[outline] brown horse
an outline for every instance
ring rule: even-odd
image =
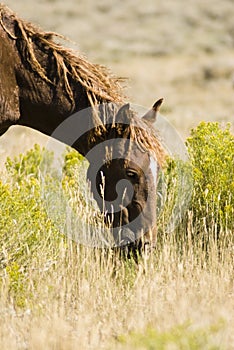
[[[150,123],[154,121],[162,100],[157,101],[150,112],[141,119],[130,109],[129,105],[120,106],[123,99],[119,80],[108,73],[105,68],[91,63],[81,56],[55,42],[52,37],[60,35],[42,31],[31,24],[20,19],[7,7],[0,4],[0,135],[4,133],[11,125],[16,124],[30,127],[72,146],[89,160],[90,164],[88,175],[95,198],[101,210],[105,213],[106,220],[112,229],[118,245],[135,243],[140,237],[146,233],[146,240],[152,242],[155,238],[155,226],[156,186],[155,175],[152,169],[152,159],[158,160],[155,169],[163,164],[164,152]]]

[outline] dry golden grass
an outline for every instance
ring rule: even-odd
[[[175,327],[189,325],[177,336],[183,338],[185,345],[190,333],[201,331],[201,339],[204,343],[203,349],[234,349],[233,328],[234,324],[233,271],[233,251],[226,248],[218,252],[216,242],[210,242],[207,255],[202,248],[200,239],[193,241],[181,234],[181,243],[173,235],[165,238],[155,255],[135,266],[133,262],[125,262],[114,256],[101,251],[77,246],[71,242],[65,248],[62,238],[59,253],[55,261],[44,260],[45,256],[41,247],[41,258],[27,266],[28,276],[25,282],[27,288],[24,292],[26,302],[23,308],[16,307],[8,296],[8,276],[1,276],[3,281],[1,293],[0,349],[115,349],[132,349],[131,345],[121,342],[119,337],[134,332],[144,334],[149,327],[161,334],[168,331],[168,347],[160,347],[160,349],[182,349],[176,342],[170,344],[170,332]],[[193,349],[200,349],[198,340],[194,340]],[[146,341],[144,346],[140,347],[136,344],[137,349],[149,349]],[[202,338],[207,332],[207,337]]]

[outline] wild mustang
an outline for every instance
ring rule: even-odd
[[[157,101],[150,112],[141,119],[131,110],[128,104],[121,107],[123,99],[120,83],[118,79],[110,75],[104,67],[90,63],[85,58],[62,46],[52,39],[59,34],[42,31],[31,24],[20,19],[6,6],[0,4],[0,136],[12,125],[16,124],[30,127],[60,140],[71,145],[89,160],[90,164],[88,176],[91,182],[91,187],[100,209],[106,212],[106,221],[113,227],[113,231],[119,244],[130,244],[136,245],[141,239],[141,235],[147,232],[144,237],[145,241],[152,243],[155,239],[156,169],[163,164],[164,152],[157,137],[150,123],[154,121],[162,100]],[[153,158],[158,164],[152,167]]]

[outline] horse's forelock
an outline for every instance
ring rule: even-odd
[[[145,153],[146,152],[156,159],[161,168],[165,162],[166,154],[161,142],[160,137],[154,128],[150,128],[148,124],[138,117],[136,112],[131,109],[126,109],[123,114],[119,114],[119,110],[123,109],[119,105],[111,103],[102,104],[99,109],[99,117],[105,128],[98,128],[98,130],[94,129],[92,133],[92,139],[94,144],[99,142],[101,139],[103,140],[120,138],[132,140],[134,145],[142,152]]]
[[[159,135],[157,135],[156,131],[152,128],[151,128],[144,122],[138,118],[137,118],[133,124],[129,126],[130,137],[138,146],[143,152],[147,152],[153,157],[156,159],[160,167],[162,167],[165,161],[166,155],[165,151],[162,146]]]

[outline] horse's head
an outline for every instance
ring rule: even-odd
[[[104,139],[96,145],[90,153],[89,157],[90,163],[88,174],[91,184],[91,188],[99,207],[105,215],[105,221],[113,230],[114,236],[117,244],[122,245],[138,241],[140,237],[152,230],[155,230],[156,222],[156,198],[157,172],[162,162],[163,152],[152,125],[152,123],[156,120],[157,112],[163,100],[158,100],[151,110],[141,119],[130,109],[129,105],[125,105],[119,109],[117,113],[111,115],[111,120],[107,115],[105,124],[106,130]]]

